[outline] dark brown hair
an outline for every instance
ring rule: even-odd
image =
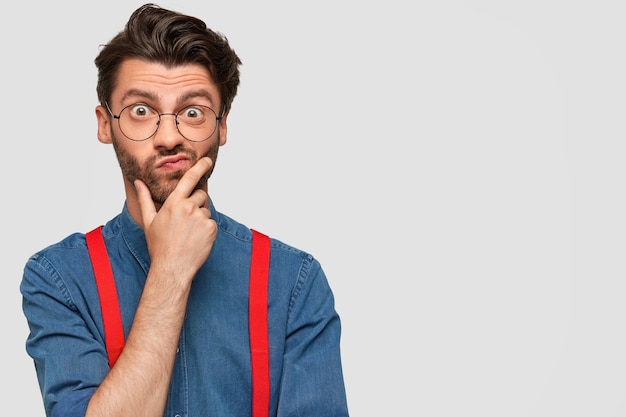
[[[101,105],[108,101],[114,88],[121,63],[128,58],[137,58],[170,66],[190,64],[199,64],[205,67],[217,85],[220,92],[223,108],[220,112],[229,112],[239,84],[239,67],[241,61],[229,44],[225,36],[206,27],[205,23],[197,18],[162,8],[154,4],[148,3],[137,9],[130,17],[124,29],[102,48],[95,61],[98,72],[97,94]]]

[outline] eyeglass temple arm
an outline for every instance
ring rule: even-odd
[[[108,111],[113,118],[118,119],[120,118],[120,115],[114,115],[108,104],[109,103],[105,101],[105,106]]]

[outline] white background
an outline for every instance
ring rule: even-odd
[[[243,61],[241,86],[229,119],[228,144],[223,147],[209,189],[218,209],[246,224],[315,254],[326,270],[343,324],[342,353],[351,416],[622,416],[626,414],[626,262],[625,133],[626,8],[621,1],[340,1],[171,1],[159,4],[203,18],[209,26],[225,34]],[[112,2],[15,1],[3,7],[0,39],[2,66],[0,116],[2,139],[1,296],[3,342],[0,348],[3,415],[44,416],[33,365],[24,348],[27,331],[18,286],[27,256],[75,231],[86,231],[115,215],[123,205],[122,183],[112,148],[96,142],[94,60],[100,44],[110,40],[140,3],[117,0]]]

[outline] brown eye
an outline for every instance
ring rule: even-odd
[[[144,104],[137,104],[130,107],[129,110],[132,117],[142,118],[151,116],[152,112],[153,113],[150,107]]]
[[[178,113],[178,117],[181,122],[191,125],[196,125],[204,123],[206,120],[206,111],[200,106],[191,106],[184,109]]]

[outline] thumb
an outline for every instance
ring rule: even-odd
[[[134,183],[137,193],[139,206],[141,211],[143,227],[144,229],[149,226],[152,222],[157,213],[151,194],[148,188],[143,181],[137,179]]]

